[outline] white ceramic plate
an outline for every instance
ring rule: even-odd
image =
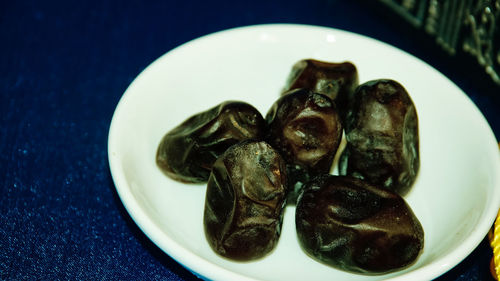
[[[436,277],[450,269],[468,255],[484,238],[496,215],[500,199],[500,162],[496,140],[483,116],[462,91],[443,75],[422,61],[400,50],[375,40],[351,33],[329,28],[299,25],[260,25],[233,29],[205,36],[182,45],[159,58],[140,74],[129,87],[118,104],[110,128],[108,149],[111,172],[120,198],[133,219],[149,238],[165,252],[194,273],[207,279],[224,280],[376,280],[391,278],[395,280],[424,280]],[[186,118],[226,100],[241,100],[253,104],[264,116],[277,97],[293,64],[302,58],[312,58],[334,62],[351,61],[357,66],[361,82],[381,78],[395,79],[405,86],[412,97],[419,114],[421,167],[416,183],[406,199],[423,225],[425,236],[424,252],[412,267],[388,275],[368,276],[343,272],[314,261],[301,250],[296,238],[293,207],[287,207],[281,237],[276,249],[263,259],[254,262],[240,263],[227,260],[216,255],[209,246],[204,236],[202,216],[204,207],[205,185],[182,184],[169,179],[155,166],[155,151],[163,135]]]

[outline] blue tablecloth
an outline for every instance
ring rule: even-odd
[[[180,44],[203,35],[233,27],[265,23],[300,23],[334,27],[367,35],[394,45],[421,58],[441,71],[466,92],[485,115],[498,137],[500,133],[499,88],[483,77],[481,71],[471,70],[446,55],[430,40],[425,40],[408,25],[373,1],[199,1],[0,1],[0,280],[195,280],[194,276],[153,244],[138,228],[127,213],[118,197],[108,168],[107,137],[112,114],[122,94],[134,78],[156,58]],[[454,269],[442,276],[438,280],[484,280],[490,278],[488,266],[492,254],[485,239],[475,251]]]

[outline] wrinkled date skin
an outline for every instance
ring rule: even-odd
[[[331,167],[342,136],[342,126],[334,103],[327,96],[315,93],[307,89],[294,89],[278,99],[273,105],[266,116],[267,128],[266,141],[279,151],[287,163],[287,171],[290,194],[289,202],[294,204],[297,193],[303,183],[316,174],[329,172]]]
[[[288,78],[284,91],[286,92],[293,89],[300,88],[307,88],[315,92],[326,95],[336,103],[339,111],[342,117],[349,96],[353,93],[359,82],[358,74],[355,65],[349,62],[333,63],[310,59],[305,59],[299,61],[293,66]]]
[[[286,177],[285,164],[279,153],[268,144],[262,141],[248,140],[233,146],[220,156],[214,164],[207,186],[204,213],[204,228],[207,239],[212,249],[220,255],[235,260],[244,261],[257,259],[264,256],[274,248],[280,236],[284,207],[286,203]]]
[[[419,154],[419,144],[418,121],[416,110],[411,98],[403,87],[398,82],[391,80],[373,80],[359,86],[356,91],[347,115],[345,124],[345,131],[347,143],[346,148],[340,158],[339,165],[339,174],[344,175],[351,175],[396,192],[403,196],[409,191],[417,176],[420,165]]]
[[[232,101],[227,101],[208,110],[197,114],[189,118],[164,136],[159,145],[156,156],[156,163],[167,176],[182,182],[195,183],[207,181],[213,164],[219,155],[225,152],[227,148],[243,140],[250,139],[262,139],[266,123],[259,111],[252,106],[244,102]]]
[[[351,272],[369,274],[382,274],[401,269],[413,263],[420,254],[424,244],[424,235],[422,226],[402,197],[391,191],[379,188],[359,179],[345,176],[321,175],[305,185],[296,207],[296,228],[300,245],[306,253],[319,261],[334,267]]]

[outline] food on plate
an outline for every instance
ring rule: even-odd
[[[350,62],[335,63],[322,61],[311,59],[304,59],[299,61],[293,66],[288,78],[283,94],[290,90],[298,88],[307,88],[315,92],[326,95],[336,103],[341,116],[343,116],[348,97],[352,94],[359,83],[357,70],[354,64]]]
[[[350,100],[344,126],[347,144],[340,158],[339,165],[339,174],[348,175],[363,179],[373,184],[379,185],[403,195],[409,191],[417,176],[420,165],[419,154],[419,144],[418,121],[416,110],[413,102],[404,87],[394,80],[381,79],[367,82],[359,86]]]
[[[401,269],[413,263],[422,251],[424,243],[424,234],[422,226],[404,199],[395,192],[377,187],[362,180],[346,176],[320,175],[305,185],[296,206],[296,228],[299,242],[306,253],[318,261],[346,271],[369,274],[381,274]]]
[[[265,139],[271,146],[278,150],[287,163],[287,171],[290,194],[289,201],[295,203],[296,195],[301,185],[314,175],[329,172],[342,137],[342,125],[334,103],[326,96],[303,88],[289,91],[286,95],[281,96],[272,106],[266,116],[267,129]]]
[[[204,231],[209,245],[219,255],[235,261],[250,261],[264,257],[274,249],[280,236],[286,202],[296,205],[295,220],[297,236],[302,249],[310,256],[323,263],[350,272],[368,274],[383,274],[404,268],[412,264],[423,250],[424,234],[422,226],[403,198],[415,181],[420,165],[418,123],[416,109],[408,93],[397,81],[385,79],[373,80],[360,85],[356,68],[351,62],[333,63],[305,58],[294,65],[283,93],[272,105],[264,118],[252,105],[239,101],[227,101],[191,117],[164,135],[157,149],[156,163],[165,174],[175,180],[190,183],[207,182],[203,219]],[[340,156],[338,166],[340,176],[330,174],[337,151]],[[347,144],[342,152],[338,150],[344,133]]]
[[[231,259],[244,261],[257,259],[266,255],[274,248],[280,236],[284,207],[286,203],[286,175],[285,164],[279,153],[268,144],[262,141],[248,140],[234,145],[218,158],[214,164],[207,186],[204,213],[204,228],[207,239],[212,249],[220,255]]]
[[[265,122],[260,112],[251,105],[247,103],[236,101],[226,101],[208,110],[194,115],[164,135],[157,150],[156,159],[157,164],[165,174],[173,179],[183,182],[194,183],[207,181],[213,164],[217,158],[231,146],[243,140],[250,139],[259,139],[263,137]]]

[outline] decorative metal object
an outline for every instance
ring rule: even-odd
[[[475,57],[478,62],[498,85],[500,85],[500,0],[379,0],[394,10],[415,27],[422,29],[435,38],[437,43],[447,52],[451,55],[455,55],[458,49]]]

